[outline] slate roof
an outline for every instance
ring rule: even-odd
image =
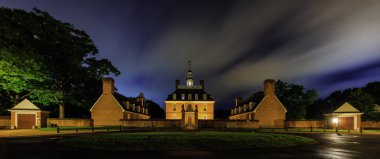
[[[116,92],[113,95],[118,102],[123,108],[123,109],[128,110],[126,104],[125,106],[125,102],[127,102],[127,101],[131,104],[129,105],[135,104],[135,106],[141,106],[140,102],[137,102],[137,99],[132,97],[127,97],[123,95]]]
[[[176,89],[173,93],[169,94],[166,100],[166,101],[214,101],[213,97],[202,89]],[[203,99],[203,94],[207,94],[207,96],[206,100]],[[184,94],[185,94],[185,98],[186,99],[182,100],[181,95]],[[195,100],[195,94],[198,94],[198,100]],[[173,94],[176,94],[176,100],[173,99]],[[188,98],[188,94],[191,94],[191,100]]]

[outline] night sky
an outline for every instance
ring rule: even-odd
[[[313,1],[309,0],[293,1],[288,0],[266,1],[205,0],[195,1],[176,0],[172,1],[158,0],[147,1],[143,0],[130,1],[120,0],[103,1],[51,0],[1,0],[0,5],[12,8],[20,8],[29,11],[34,7],[44,10],[61,21],[71,23],[78,29],[86,31],[95,43],[99,50],[98,58],[108,58],[123,73],[115,79],[118,91],[127,96],[136,96],[139,92],[143,92],[147,98],[151,98],[162,106],[167,95],[174,91],[175,79],[180,79],[183,85],[188,67],[187,61],[191,59],[194,78],[197,85],[200,79],[204,79],[207,91],[215,97],[217,109],[231,107],[235,96],[242,96],[247,98],[249,94],[262,90],[262,83],[266,78],[280,79],[290,83],[302,84],[308,89],[316,88],[322,98],[333,91],[351,87],[360,87],[369,82],[380,80],[380,1],[351,1],[347,0],[337,1]]]

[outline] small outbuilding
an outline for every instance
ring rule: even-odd
[[[26,99],[21,102],[8,111],[12,112],[11,113],[11,129],[28,129],[46,127],[47,125],[47,119],[49,115],[50,111],[44,111],[27,99]]]
[[[331,121],[333,125],[333,128],[337,128],[341,130],[356,130],[360,129],[361,125],[361,115],[364,113],[362,113],[349,103],[347,102],[346,102],[343,104],[332,113],[330,114],[325,114],[326,118]]]

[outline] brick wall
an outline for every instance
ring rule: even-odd
[[[63,119],[55,118],[48,118],[47,121],[48,126],[52,124],[59,126],[91,126],[92,124],[92,120],[90,119],[72,118],[67,118]]]
[[[256,109],[255,118],[253,119],[258,120],[259,120],[259,125],[262,127],[270,127],[283,128],[284,126],[284,122],[286,118],[286,111],[283,107],[281,103],[276,97],[275,95],[268,95],[264,97],[264,98],[260,103]]]
[[[259,128],[259,122],[255,120],[199,120],[198,123],[199,128],[218,128],[216,129],[225,128],[245,128],[250,129],[255,128]]]
[[[120,125],[119,119],[123,119],[123,109],[118,102],[113,96],[112,94],[103,94],[94,105],[92,108],[91,113],[91,119],[93,119],[95,127],[96,126]]]
[[[304,128],[312,126],[316,128],[323,128],[325,124],[325,121],[317,120],[298,120],[296,121],[288,121],[284,122],[289,126],[287,127],[294,128]]]
[[[11,117],[9,116],[0,116],[0,127],[5,128],[3,127],[8,128],[9,128],[11,124]]]
[[[140,119],[137,119],[133,120],[121,120],[122,127],[123,126],[140,127],[145,127],[164,128],[180,128],[181,126],[181,120],[152,120],[154,119],[146,120]]]
[[[364,129],[380,129],[380,121],[362,121],[362,125]]]

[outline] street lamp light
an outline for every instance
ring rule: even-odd
[[[336,124],[336,132],[338,135],[338,125],[339,119],[336,117],[335,116],[332,120],[332,122]]]
[[[336,124],[338,123],[338,117],[337,119],[336,117],[332,119],[332,122]]]

